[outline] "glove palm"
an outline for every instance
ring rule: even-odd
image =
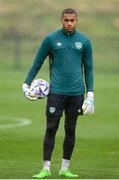
[[[83,112],[83,114],[93,114],[94,112],[94,96],[93,92],[88,92],[87,95],[86,99],[84,101],[82,106]]]
[[[30,90],[30,86],[28,84],[24,83],[22,87],[24,95],[26,96],[26,98],[32,101],[38,100],[37,99],[37,97],[36,97],[32,94]]]

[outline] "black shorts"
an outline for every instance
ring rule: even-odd
[[[84,95],[78,95],[73,96],[65,95],[51,93],[48,95],[46,111],[46,115],[58,116],[62,116],[63,112],[64,111],[72,116],[82,115],[83,113],[82,109],[82,105],[84,100]]]

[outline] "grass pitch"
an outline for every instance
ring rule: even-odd
[[[108,0],[108,6],[106,0],[94,1],[82,0],[78,2],[73,0],[68,4],[72,7],[81,9],[80,22],[79,20],[78,28],[85,32],[91,37],[93,43],[94,51],[95,79],[95,114],[92,116],[87,116],[79,117],[77,125],[76,138],[76,143],[71,162],[71,168],[72,172],[77,173],[81,179],[119,179],[119,126],[119,113],[118,109],[119,105],[119,69],[118,38],[119,34],[118,9],[119,1]],[[0,137],[0,179],[31,179],[33,175],[37,173],[42,167],[42,144],[45,128],[45,109],[46,99],[35,102],[30,102],[23,96],[21,87],[32,61],[36,49],[32,49],[32,45],[36,47],[36,43],[38,46],[39,39],[35,42],[26,41],[28,43],[22,43],[22,56],[21,63],[22,67],[18,69],[14,67],[12,46],[6,43],[0,46],[1,50],[0,59]],[[24,9],[19,11],[23,1],[7,1],[0,1],[0,12],[4,18],[1,18],[0,25],[0,30],[7,30],[16,24],[19,16],[19,25],[17,26],[22,33],[29,32],[32,36],[38,29],[42,38],[45,32],[46,33],[56,29],[59,25],[57,14],[59,12],[67,6],[67,1],[28,1],[24,1]],[[58,179],[58,173],[60,168],[62,156],[62,146],[64,134],[63,126],[64,120],[62,117],[56,139],[55,149],[54,150],[51,169],[52,173],[51,179]],[[43,66],[42,70],[39,72],[38,77],[49,80],[48,72],[48,63],[46,62]],[[13,118],[21,118],[23,124],[24,119],[29,119],[32,123],[25,126],[19,124],[19,120]],[[53,24],[50,22],[54,18]],[[24,22],[28,22],[26,27]],[[12,17],[14,21],[10,21]],[[50,8],[47,10],[47,6]]]

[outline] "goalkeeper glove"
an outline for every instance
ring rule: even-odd
[[[82,107],[83,111],[83,114],[93,114],[94,112],[94,93],[90,91],[90,92],[87,93],[87,96],[83,103]]]
[[[32,101],[38,100],[37,99],[37,97],[36,97],[32,94],[30,90],[30,86],[28,84],[24,83],[22,87],[23,92],[27,99],[31,100]]]

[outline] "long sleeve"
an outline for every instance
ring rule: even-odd
[[[41,67],[44,61],[49,54],[49,51],[50,47],[49,49],[48,37],[44,39],[38,51],[34,60],[34,62],[28,73],[27,77],[25,81],[25,83],[29,84],[29,86],[37,74]]]
[[[90,41],[88,41],[90,40],[86,41],[86,45],[84,51],[83,58],[84,72],[85,81],[86,89],[87,93],[89,91],[93,91],[94,89],[93,84],[94,84],[93,80],[94,82],[93,78],[94,80],[93,75],[93,60],[92,51],[92,47]]]

